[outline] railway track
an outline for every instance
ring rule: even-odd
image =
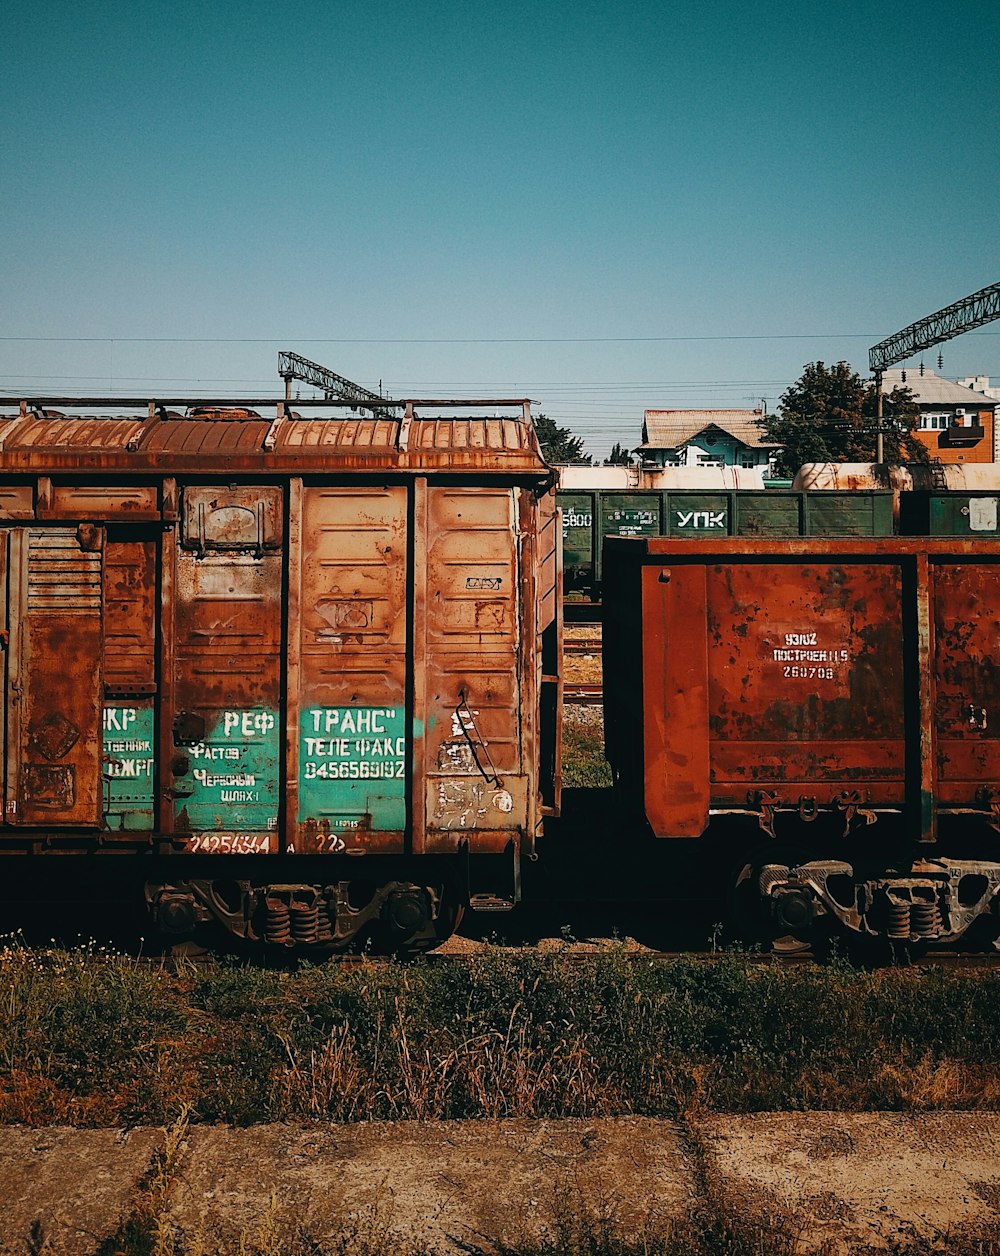
[[[564,703],[575,705],[600,704],[602,700],[603,689],[600,683],[565,683],[563,689],[563,697]]]
[[[600,635],[583,638],[565,638],[563,644],[563,654],[568,655],[592,655],[597,656],[601,654],[602,646]]]

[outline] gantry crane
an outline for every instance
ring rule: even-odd
[[[992,321],[1000,317],[1000,282],[982,289],[906,327],[870,348],[869,353],[870,369],[875,376],[877,412],[877,439],[876,462],[883,462],[883,405],[882,378],[884,370],[894,364],[905,360],[917,352]]]
[[[278,373],[286,382],[286,400],[291,400],[291,380],[296,379],[323,389],[327,399],[346,402],[357,408],[370,411],[375,417],[390,419],[395,417],[393,410],[402,407],[403,403],[370,391],[338,374],[291,351],[278,351]]]

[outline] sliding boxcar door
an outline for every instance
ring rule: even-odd
[[[101,745],[102,560],[103,530],[83,524],[78,528],[18,528],[11,537],[10,605],[12,630],[8,704],[10,758],[6,805],[8,822],[33,826],[98,826],[102,812]]]
[[[281,702],[281,655],[283,604],[283,492],[272,486],[209,487],[189,485],[184,491],[181,540],[176,559],[173,637],[174,665],[171,738],[175,833],[190,834],[189,848],[207,853],[259,853],[277,850],[280,789]]]
[[[403,486],[305,486],[302,490],[299,572],[291,581],[299,591],[298,617],[293,613],[291,631],[297,650],[297,736],[292,737],[297,761],[297,852],[403,850],[406,830],[409,756],[406,702],[407,662],[407,488]]]

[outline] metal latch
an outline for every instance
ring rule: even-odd
[[[843,811],[845,820],[843,836],[848,837],[852,824],[856,816],[863,818],[865,824],[870,826],[876,822],[877,817],[873,811],[863,806],[867,799],[861,790],[844,791],[834,798],[834,806],[839,810]]]
[[[758,824],[762,831],[772,838],[775,837],[774,821],[775,813],[781,802],[780,797],[776,791],[759,790],[755,791],[748,791],[747,798],[748,806],[757,809]]]

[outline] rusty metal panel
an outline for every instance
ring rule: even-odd
[[[131,530],[112,528],[108,533],[105,545],[103,570],[104,590],[104,683],[107,694],[133,694],[153,692],[156,686],[156,626],[158,614],[156,568],[157,545],[154,537],[137,535]]]
[[[482,451],[484,464],[490,461],[490,456],[509,451],[520,453],[530,450],[531,431],[526,424],[512,419],[458,418],[424,419],[414,418],[407,447],[415,451],[445,451],[458,450],[476,452]]]
[[[559,614],[562,589],[562,581],[560,569],[559,518],[554,493],[540,495],[528,526],[535,535],[533,550],[538,565],[537,580],[538,613],[537,630],[539,635],[555,623]]]
[[[154,742],[154,694],[156,690],[156,633],[158,614],[156,567],[157,546],[154,537],[137,535],[134,529],[113,525],[106,539],[104,562],[104,606],[103,811],[105,828],[111,832],[150,831],[154,826],[155,765]]]
[[[177,549],[173,593],[170,777],[174,806],[173,830],[189,836],[189,849],[207,852],[260,853],[277,849],[280,783],[283,563],[280,551],[245,552],[243,530],[236,528],[233,549]],[[227,537],[225,527],[214,534],[220,545]],[[259,501],[266,490],[253,490]]]
[[[0,485],[0,519],[15,520],[31,520],[34,516],[34,489],[32,484],[8,484]]]
[[[111,520],[123,518],[137,521],[154,520],[159,517],[158,490],[155,485],[66,485],[54,484],[44,512],[45,517],[79,520]]]
[[[181,540],[183,546],[205,552],[210,550],[235,551],[246,550],[262,552],[282,548],[283,494],[280,488],[270,486],[220,487],[189,486],[184,489]]]
[[[4,452],[25,449],[72,449],[78,451],[118,451],[130,447],[130,442],[142,432],[143,419],[134,417],[123,418],[88,416],[69,418],[44,418],[30,415],[15,422],[3,437]]]
[[[9,744],[17,748],[7,784],[7,820],[16,824],[97,826],[104,798],[100,771],[102,727],[101,646],[102,640],[102,530],[96,529],[27,528],[19,531],[14,539],[14,578],[18,589],[12,591],[12,639],[8,694]]]
[[[710,683],[705,612],[707,601],[706,569],[701,564],[667,569],[651,567],[642,571],[642,597],[645,631],[643,646],[643,689],[649,698],[645,710],[644,749],[645,792],[648,819],[657,835],[697,836],[706,828],[711,803],[709,740],[709,699]]]
[[[714,806],[745,806],[748,788],[781,790],[786,804],[797,805],[800,798],[862,782],[883,804],[902,802],[904,740],[903,641],[904,627],[902,576],[899,564],[818,559],[813,561],[786,563],[769,561],[710,565],[707,570],[707,638],[710,642],[710,718]]]
[[[534,644],[532,649],[519,649],[517,683],[521,695],[520,732],[523,774],[536,784],[527,794],[526,849],[531,851],[535,836],[541,831],[542,816],[559,815],[561,799],[562,711],[562,576],[560,560],[559,536],[561,515],[552,492],[538,494],[523,490],[518,494],[520,642]]]
[[[946,805],[971,807],[1000,795],[1000,590],[1000,566],[984,557],[984,561],[942,561],[932,565],[935,702],[934,720],[937,737],[940,799]]]
[[[211,420],[184,418],[149,423],[142,435],[141,449],[143,453],[194,455],[209,461],[213,455],[232,453],[259,453],[270,428],[269,421],[216,422]]]
[[[773,812],[784,809],[807,815],[862,806],[906,810],[926,840],[932,833],[927,742],[927,629],[922,627],[920,555],[894,551],[896,546],[860,542],[858,553],[828,543],[735,540],[716,546],[695,542],[671,549],[669,540],[642,542],[646,558],[630,556],[623,541],[609,546],[608,561],[628,572],[613,588],[623,606],[605,640],[606,688],[617,693],[640,646],[642,655],[641,705],[618,696],[609,703],[609,753],[621,779],[635,780],[628,743],[642,728],[645,812],[660,836],[688,836],[704,831],[712,811],[755,811],[764,830],[773,831]]]
[[[434,830],[477,836],[492,830],[526,829],[527,798],[522,757],[518,653],[522,641],[514,489],[428,487],[426,618],[426,825],[429,843]]]
[[[372,448],[384,451],[395,450],[399,429],[399,421],[365,419],[293,419],[279,427],[275,448],[280,451],[336,447],[353,448]]]
[[[4,766],[2,782],[4,816],[12,818],[16,811],[18,769],[17,756],[11,753],[11,749],[18,741],[18,723],[10,721],[10,713],[19,697],[19,638],[17,633],[12,631],[12,624],[20,617],[22,592],[18,560],[21,548],[21,530],[0,529],[0,639],[4,647],[0,653],[0,662],[3,668],[4,699],[0,704],[0,742],[4,748]],[[8,737],[9,725],[13,730],[13,737]]]
[[[301,584],[299,593],[298,722],[298,790],[296,851],[403,849],[407,818],[411,734],[418,739],[423,731],[407,716],[407,490],[405,486],[305,486],[302,491],[301,548]]]

